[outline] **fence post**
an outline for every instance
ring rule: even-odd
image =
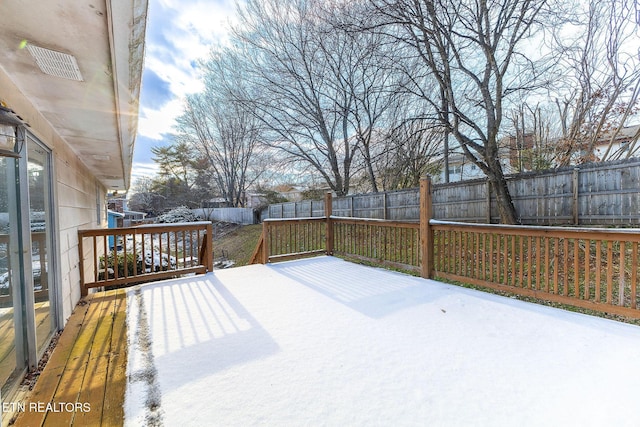
[[[333,236],[333,223],[331,219],[332,211],[332,195],[329,191],[325,195],[325,206],[326,228],[326,255],[332,255],[333,251],[333,245],[334,241]]]
[[[486,182],[486,199],[487,211],[486,222],[487,224],[491,224],[491,183],[487,177]]]
[[[388,209],[387,202],[387,192],[383,192],[383,219],[385,220],[389,219],[387,217],[387,207]]]
[[[421,277],[426,278],[431,278],[433,269],[433,239],[431,227],[429,221],[432,217],[432,201],[431,196],[432,192],[430,176],[420,178],[420,240],[422,257],[421,262]]]
[[[579,182],[578,180],[580,168],[576,166],[573,170],[572,182],[573,198],[572,206],[573,208],[573,224],[578,226],[579,222],[579,216],[578,193],[578,186]]]

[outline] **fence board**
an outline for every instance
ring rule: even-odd
[[[578,223],[582,225],[640,225],[640,158],[622,161],[581,165],[577,173],[577,201],[574,207],[574,167],[547,171],[508,176],[508,185],[521,223],[531,225],[567,225],[575,223],[574,208],[577,208]],[[486,223],[490,216],[490,222],[499,223],[499,218],[495,196],[490,190],[487,180],[481,179],[445,184],[435,184],[432,191],[433,207],[433,218],[450,221]],[[332,202],[334,216],[411,221],[419,221],[419,188],[334,198]],[[269,205],[268,218],[320,217],[324,215],[323,201],[304,201]]]

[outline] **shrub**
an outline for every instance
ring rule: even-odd
[[[113,252],[106,256],[106,264],[104,255],[100,257],[100,267],[99,280],[104,280],[107,278],[114,278],[116,269],[115,265],[117,264],[117,278],[134,276],[134,265],[137,265],[137,273],[140,274],[144,272],[141,259],[136,260],[131,252],[126,255],[126,263],[127,271],[125,275],[125,256],[123,252],[117,253],[115,259]],[[108,277],[104,274],[109,272]]]

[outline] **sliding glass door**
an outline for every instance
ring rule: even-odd
[[[51,151],[33,137],[24,134],[24,143],[20,145],[20,158],[0,157],[0,385],[3,402],[16,386],[29,366],[35,366],[58,326],[56,320],[57,300],[54,269],[55,258],[53,249],[55,236],[53,228]]]
[[[17,167],[18,160],[8,157],[0,157],[0,338],[0,386],[2,386],[2,396],[6,396],[11,388],[19,378],[27,365],[25,344],[26,340],[25,326],[23,311],[23,290],[21,249],[19,227],[15,226],[20,223],[19,214],[19,194],[17,182]]]
[[[51,246],[53,237],[52,233],[51,196],[51,180],[50,153],[48,149],[31,137],[27,137],[28,161],[27,165],[29,193],[29,210],[31,241],[31,272],[33,279],[33,286],[35,310],[35,332],[38,355],[44,350],[56,328],[55,306],[53,296],[55,290],[51,281],[54,275],[49,274],[51,263],[50,257],[52,253]]]

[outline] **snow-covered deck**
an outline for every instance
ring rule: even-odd
[[[138,426],[161,420],[162,425],[240,426],[257,425],[402,426],[539,425],[637,425],[640,379],[640,327],[537,305],[384,270],[349,263],[333,257],[318,258],[221,270],[211,274],[154,283],[128,292],[129,380],[125,402],[125,425]]]

